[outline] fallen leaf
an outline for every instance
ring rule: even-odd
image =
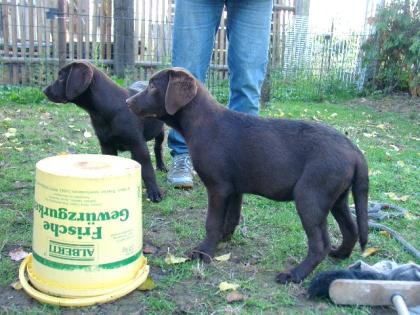
[[[10,284],[11,287],[16,290],[21,290],[23,288],[21,283],[20,281],[16,281],[16,282]]]
[[[401,167],[404,167],[405,165],[404,161],[400,160],[398,162],[397,160],[397,165]]]
[[[407,201],[410,196],[408,195],[398,196],[393,192],[389,192],[384,194],[389,197],[391,200],[398,201],[403,201],[403,202]]]
[[[57,153],[58,156],[65,155],[69,155],[69,152],[65,151],[61,151]]]
[[[379,170],[369,170],[369,176],[375,176],[383,173]]]
[[[377,125],[376,126],[376,127],[382,130],[385,130],[385,125],[383,124],[379,124]]]
[[[189,260],[188,258],[180,257],[176,257],[171,254],[168,253],[165,258],[164,260],[166,264],[176,264],[183,263]]]
[[[83,134],[85,138],[89,138],[93,136],[92,135],[89,131],[86,130]]]
[[[143,249],[143,253],[146,254],[154,254],[157,250],[157,248],[153,246],[145,245]]]
[[[415,218],[415,216],[409,212],[407,210],[404,214],[404,217],[409,220],[414,220]]]
[[[227,302],[230,303],[236,302],[243,301],[245,300],[245,296],[242,294],[236,291],[233,291],[228,294],[226,298]]]
[[[24,259],[30,253],[25,252],[22,247],[19,247],[9,252],[9,255],[13,261],[20,261]]]
[[[371,248],[366,248],[362,254],[363,257],[368,257],[374,254],[379,251],[379,249],[374,247],[369,247]]]
[[[339,114],[335,113],[332,113],[330,116],[330,118],[334,118]]]
[[[148,291],[153,290],[157,286],[153,280],[150,275],[149,275],[145,281],[137,288],[137,290],[144,291]]]
[[[221,255],[213,258],[216,260],[220,262],[227,261],[230,259],[231,255],[231,253],[226,253],[228,254]]]
[[[397,152],[401,151],[399,150],[401,149],[396,146],[391,144],[392,145],[388,145],[395,150]]]
[[[219,290],[222,291],[235,290],[239,288],[239,284],[235,284],[226,282],[221,282],[219,285]]]
[[[376,136],[375,133],[363,133],[363,137],[364,136],[368,138],[371,138]]]
[[[391,234],[387,231],[381,231],[378,233],[382,236],[390,238],[391,236]]]
[[[21,152],[25,149],[22,147],[15,147],[13,148],[19,152]]]

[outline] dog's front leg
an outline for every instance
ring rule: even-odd
[[[104,155],[112,155],[117,156],[118,154],[117,150],[114,147],[114,146],[100,142],[101,152]]]
[[[223,234],[222,241],[226,241],[230,240],[234,232],[236,227],[239,223],[240,219],[242,203],[242,194],[233,193],[229,197],[224,222]]]
[[[150,200],[154,202],[158,202],[162,200],[162,194],[157,184],[153,167],[151,161],[150,155],[145,141],[141,141],[131,150],[132,158],[141,164],[142,177],[144,181],[146,188],[147,192],[147,196]]]
[[[206,222],[206,236],[204,240],[195,248],[194,248],[190,254],[190,256],[193,260],[199,258],[205,262],[209,263],[214,255],[217,245],[222,239],[223,235],[224,222],[225,218],[228,195],[222,192],[208,189],[208,210]]]

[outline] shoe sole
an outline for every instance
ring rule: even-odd
[[[188,190],[193,188],[193,184],[190,184],[186,183],[184,184],[175,184],[174,185],[173,184],[174,188],[179,189],[183,189]]]

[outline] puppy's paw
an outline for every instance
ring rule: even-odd
[[[276,281],[281,284],[285,284],[293,282],[294,283],[299,283],[303,280],[294,273],[292,271],[290,272],[283,272],[279,273],[276,277]]]
[[[147,192],[147,198],[151,201],[156,203],[161,201],[163,199],[163,195],[160,189],[148,189]]]
[[[333,258],[339,259],[343,259],[348,258],[351,254],[352,250],[346,250],[345,248],[339,247],[338,248],[334,247],[333,247],[329,253],[329,256]]]
[[[206,263],[210,263],[211,262],[214,255],[214,253],[209,253],[209,251],[202,246],[198,246],[192,250],[188,255],[190,259],[199,259]]]
[[[163,164],[158,164],[156,167],[157,170],[167,173],[169,171],[167,167],[162,163]]]

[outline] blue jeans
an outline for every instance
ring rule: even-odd
[[[226,2],[227,14],[228,62],[230,90],[228,107],[233,110],[255,115],[259,114],[259,102],[261,86],[264,79],[268,58],[273,0],[175,0],[175,16],[173,33],[172,66],[187,68],[194,76],[204,83],[209,66],[216,33],[218,29],[223,9]],[[168,137],[168,144],[172,156],[189,152],[182,136],[176,130],[171,130]]]

